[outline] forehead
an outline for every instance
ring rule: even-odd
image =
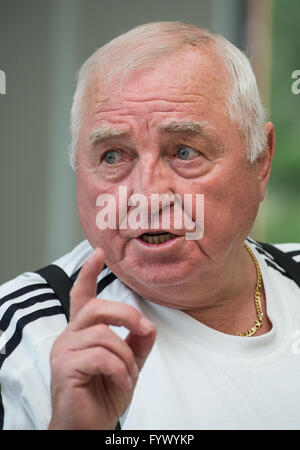
[[[186,112],[192,119],[191,115],[206,111],[207,115],[225,112],[226,99],[229,91],[229,84],[228,75],[223,61],[212,48],[203,50],[191,46],[187,49],[179,51],[170,56],[157,60],[153,66],[145,68],[139,67],[132,70],[123,77],[119,75],[111,79],[96,71],[89,83],[84,101],[84,120],[93,123],[106,118],[110,120],[113,116],[128,116],[157,115],[171,112],[183,117]]]

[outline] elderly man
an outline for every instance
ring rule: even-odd
[[[160,22],[137,27],[99,49],[83,66],[80,72],[72,110],[72,163],[78,178],[78,215],[87,240],[55,262],[75,283],[70,293],[70,320],[68,324],[60,305],[60,297],[39,273],[26,273],[5,284],[1,291],[1,321],[2,337],[1,372],[2,420],[4,429],[114,429],[119,420],[123,429],[253,429],[299,428],[300,411],[296,397],[300,389],[300,360],[292,333],[300,329],[300,310],[299,271],[295,256],[300,254],[300,244],[285,244],[276,253],[248,237],[264,195],[271,168],[275,141],[273,123],[266,123],[254,76],[247,58],[221,36],[184,23]],[[138,211],[140,221],[124,220],[134,211],[132,197],[147,200]],[[152,198],[162,199],[156,212],[157,224],[140,218],[152,218]],[[164,201],[169,198],[170,226],[163,225]],[[109,219],[105,227],[100,213],[111,198],[115,200],[105,212]],[[188,215],[195,229],[184,220]],[[180,209],[182,220],[177,220]]]

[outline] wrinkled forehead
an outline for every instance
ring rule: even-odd
[[[230,88],[230,81],[224,61],[217,52],[213,45],[201,49],[190,45],[169,55],[155,59],[146,65],[141,64],[128,70],[118,70],[106,71],[99,67],[94,71],[89,80],[83,101],[88,109],[95,103],[104,105],[120,103],[130,98],[133,94],[143,100],[144,98],[173,97],[175,101],[180,101],[180,97],[203,95],[212,102],[225,104]]]

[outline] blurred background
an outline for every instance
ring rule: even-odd
[[[69,113],[76,80],[75,76],[81,65],[91,53],[111,39],[137,25],[158,20],[178,20],[203,26],[223,35],[250,55],[262,97],[270,119],[275,123],[277,138],[276,153],[269,188],[252,233],[253,238],[271,242],[300,242],[300,156],[299,152],[300,132],[300,95],[292,93],[292,73],[300,68],[300,41],[298,33],[300,14],[300,0],[67,0],[0,0],[0,69],[6,73],[6,95],[0,95],[0,185],[1,201],[0,224],[0,284],[24,271],[37,269],[68,252],[84,238],[78,222],[76,210],[76,178],[68,164],[69,130]]]

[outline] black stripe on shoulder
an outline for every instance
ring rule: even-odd
[[[98,295],[110,284],[117,278],[115,274],[111,272],[109,274],[104,277],[98,282],[97,287],[97,295]]]
[[[265,250],[260,247],[256,246],[256,248],[257,252],[263,255],[273,259],[272,256],[268,254]]]
[[[71,279],[73,283],[75,282],[82,267],[82,266],[70,276],[70,280]],[[101,272],[103,272],[107,267],[104,263],[104,266]]]
[[[31,284],[23,287],[5,296],[0,299],[0,305],[4,304],[5,302],[21,296],[28,293],[29,292],[34,291],[40,289],[46,288],[49,286],[45,283],[40,283],[36,284]]]
[[[111,272],[110,273],[103,277],[97,284],[97,295],[98,295],[111,283],[117,278],[116,275]],[[75,282],[81,269],[81,266],[77,271],[73,273],[70,277],[73,283]],[[102,272],[107,268],[107,267],[108,266],[104,265]]]
[[[274,259],[273,255],[270,255],[264,247],[258,242],[252,239],[248,238],[247,237],[247,241],[254,245],[257,252],[262,255],[270,261],[275,262]]]
[[[70,276],[70,278],[73,283],[73,285],[76,280],[79,273],[81,269],[81,266],[79,269]]]
[[[285,252],[286,254],[287,255],[291,257],[297,256],[300,255],[300,250],[293,250],[295,251],[291,251]]]
[[[256,241],[253,239],[249,237],[247,237],[246,240],[247,242],[252,244],[256,246],[256,247],[260,247],[260,248],[262,247],[258,241]]]
[[[21,302],[11,304],[3,315],[0,321],[0,328],[1,332],[2,332],[6,331],[8,327],[15,312],[21,309],[24,309],[33,305],[39,302],[56,299],[56,297],[54,293],[45,293],[30,298]]]
[[[274,268],[275,269],[276,269],[284,275],[285,275],[285,269],[278,265],[278,264],[274,258],[274,256],[267,251],[261,244],[255,241],[252,241],[253,245],[255,245],[256,250],[259,254],[263,255],[266,262],[269,266]]]
[[[263,255],[265,260],[269,266],[275,268],[280,271],[282,271],[274,264],[275,262],[274,257],[267,252],[266,250],[259,246],[256,246],[256,249],[259,254]],[[281,272],[284,274],[284,271]]]
[[[275,246],[271,244],[265,243],[260,243],[266,252],[271,255],[278,268],[284,270],[284,272],[279,271],[285,276],[292,280],[296,283],[299,288],[300,286],[300,266],[291,256]]]
[[[269,266],[275,269],[283,275],[287,276],[287,274],[272,262],[268,259],[265,259],[266,262],[268,266]]]
[[[0,368],[1,368],[6,358],[11,355],[21,341],[24,327],[30,323],[40,318],[52,316],[62,314],[62,309],[60,305],[46,308],[40,309],[20,318],[17,322],[16,327],[15,333],[13,335],[8,341],[5,346],[5,351],[0,354]]]
[[[268,266],[273,268],[274,269],[282,275],[292,280],[293,280],[293,277],[289,274],[285,268],[280,265],[279,264],[276,260],[273,255],[268,252],[268,249],[267,249],[263,246],[266,245],[259,242],[255,241],[252,239],[246,239],[248,240],[254,245],[258,253],[259,253],[263,256],[265,261]]]

